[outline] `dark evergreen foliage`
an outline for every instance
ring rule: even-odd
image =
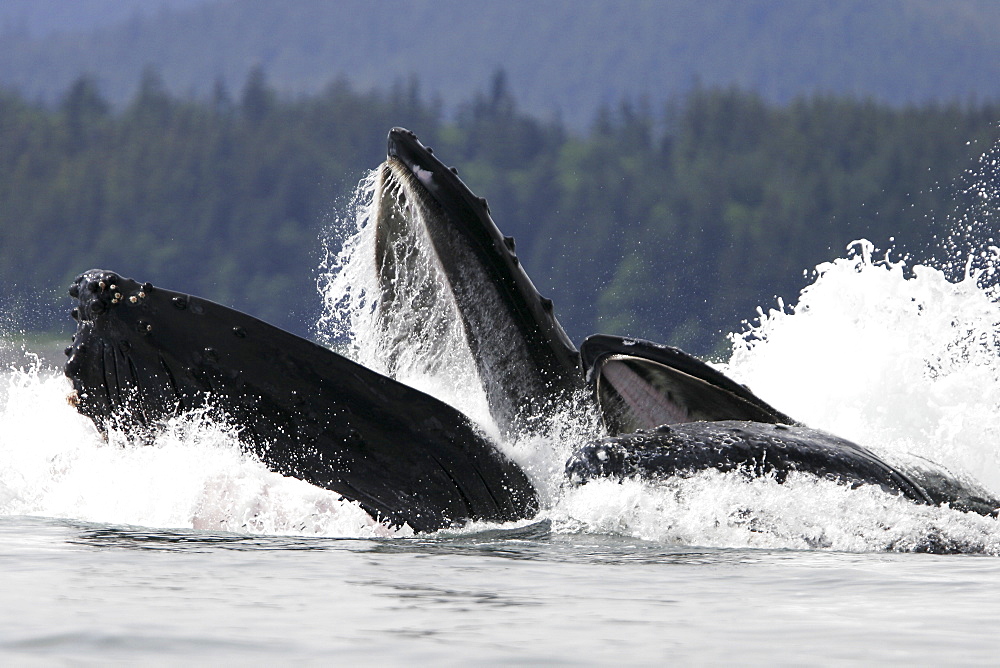
[[[865,236],[884,248],[894,236],[896,248],[923,252],[947,231],[954,182],[999,136],[1000,103],[938,104],[898,108],[843,97],[808,97],[779,106],[742,90],[696,88],[661,112],[639,102],[603,109],[586,135],[570,134],[559,121],[542,122],[520,112],[502,71],[496,73],[487,91],[461,107],[453,122],[442,118],[441,103],[423,101],[416,80],[397,83],[388,93],[360,93],[338,80],[317,96],[289,99],[278,96],[258,68],[234,98],[220,81],[211,101],[196,102],[167,93],[156,72],[148,69],[130,106],[112,113],[89,77],[73,83],[55,110],[31,104],[11,93],[0,94],[0,308],[18,323],[47,329],[64,319],[63,289],[79,271],[97,265],[220,301],[300,333],[309,333],[319,301],[314,288],[320,236],[363,174],[384,159],[385,132],[395,124],[409,127],[459,171],[472,190],[488,198],[500,228],[517,236],[519,256],[576,341],[596,331],[642,336],[705,353],[777,294],[792,300],[806,281],[803,271],[842,254],[849,241]]]

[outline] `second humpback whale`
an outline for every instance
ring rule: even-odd
[[[540,296],[516,256],[513,240],[503,236],[491,218],[489,207],[409,131],[395,127],[389,135],[386,161],[379,169],[374,199],[376,229],[373,253],[382,290],[377,308],[388,310],[424,296],[409,293],[400,277],[412,271],[411,233],[417,225],[429,240],[426,250],[442,270],[495,422],[504,438],[531,430],[538,419],[565,407],[599,412],[606,431],[577,447],[565,466],[569,485],[604,477],[653,479],[711,469],[782,478],[795,470],[853,485],[871,484],[919,503],[937,503],[988,514],[1000,507],[999,500],[937,467],[902,470],[860,446],[801,425],[705,363],[672,347],[626,338],[594,335],[577,350],[556,320],[551,301]],[[76,407],[101,429],[120,428],[140,435],[171,417],[202,406],[237,426],[247,447],[272,469],[335,491],[389,524],[427,532],[473,520],[507,521],[534,516],[540,506],[530,477],[462,413],[442,402],[313,343],[221,305],[125,278],[111,271],[93,270],[83,273],[70,288],[78,323],[65,371],[74,384]]]

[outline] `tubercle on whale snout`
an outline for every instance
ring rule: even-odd
[[[479,215],[491,220],[491,209],[486,198],[475,195],[459,177],[456,167],[449,167],[436,157],[431,147],[423,145],[415,133],[403,128],[395,127],[389,133],[387,143],[387,157],[399,159],[421,184],[435,196],[440,196],[447,190],[457,193],[462,202]],[[520,264],[515,251],[515,241],[513,237],[502,237],[502,246],[495,249],[500,254],[506,253],[513,265]],[[542,301],[547,301],[539,296]]]
[[[102,270],[90,270],[77,277],[68,290],[70,297],[78,300],[79,304],[70,313],[76,321],[92,321],[119,305],[141,305],[154,289],[150,283],[141,284],[132,279],[122,277],[113,272]]]

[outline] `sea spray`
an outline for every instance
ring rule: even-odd
[[[399,207],[408,216],[420,216],[420,212],[400,202],[398,190],[385,186],[377,170],[362,179],[344,217],[336,219],[324,241],[325,256],[320,268],[318,286],[324,307],[316,328],[319,338],[364,366],[425,392],[461,410],[493,436],[497,432],[462,328],[461,319],[447,285],[446,277],[433,252],[427,251],[431,244],[421,224],[400,226],[400,237],[387,252],[395,253],[397,274],[387,279],[397,297],[387,306],[376,261],[376,225],[379,207]]]
[[[159,430],[150,444],[113,431],[105,442],[92,423],[74,410],[66,400],[72,388],[59,372],[36,365],[7,371],[0,378],[0,514],[57,517],[96,522],[166,528],[187,528],[229,532],[362,537],[410,535],[408,528],[394,531],[370,518],[361,508],[333,493],[273,472],[242,450],[237,429],[212,421],[202,410],[174,419]]]
[[[980,286],[987,289],[996,285],[999,278],[997,258],[999,251],[996,237],[1000,215],[1000,142],[982,154],[974,165],[962,172],[954,184],[954,207],[946,222],[950,232],[939,240],[938,247],[933,250],[929,264],[940,268],[953,282],[974,275]]]
[[[997,294],[993,286],[997,253],[989,235],[963,261],[956,275],[947,264],[878,257],[870,243],[854,242],[846,256],[817,267],[814,281],[792,305],[760,312],[758,321],[732,337],[733,352],[724,369],[777,407],[805,423],[856,441],[899,463],[923,456],[1000,491],[1000,460],[994,423],[1000,407]],[[241,449],[238,430],[195,413],[170,422],[147,445],[113,432],[108,442],[66,402],[70,384],[57,372],[22,354],[25,365],[0,373],[0,514],[62,517],[94,522],[246,533],[366,537],[411,535],[407,528],[391,530],[335,494],[271,472]],[[911,503],[872,487],[853,488],[805,475],[791,475],[785,483],[709,471],[658,482],[597,480],[579,487],[563,487],[563,464],[572,448],[600,432],[588,417],[564,406],[547,431],[500,445],[532,474],[553,531],[626,536],[679,545],[805,549],[1000,552],[1000,526],[997,519]],[[398,300],[393,309],[380,309],[381,291],[373,249],[377,172],[362,181],[346,214],[332,225],[318,282],[325,309],[317,329],[323,342],[376,370],[389,373],[456,406],[489,430],[489,413],[452,305],[441,303],[443,272],[418,251],[426,239],[413,238],[399,250],[410,272],[393,278],[410,282],[405,290],[428,291],[435,299],[410,310]],[[986,185],[970,191],[984,204],[958,235],[989,230],[995,195]],[[474,523],[466,532],[490,527]]]
[[[1000,520],[935,506],[918,505],[870,485],[853,488],[807,474],[792,473],[780,484],[770,477],[749,478],[737,473],[725,474],[710,470],[657,482],[597,480],[568,491],[550,514],[555,532],[588,533],[620,536],[677,545],[728,548],[791,549],[824,549],[853,552],[888,551],[913,552],[966,552],[1000,555]]]
[[[903,260],[874,259],[872,244],[862,241],[852,244],[849,256],[818,266],[815,282],[803,290],[797,304],[760,313],[759,321],[741,334],[732,336],[733,352],[726,371],[798,420],[855,441],[892,458],[892,454],[923,456],[980,481],[995,493],[1000,491],[1000,428],[996,418],[1000,411],[1000,308],[993,290],[983,288],[975,271],[953,283],[939,269],[918,264],[908,268]]]

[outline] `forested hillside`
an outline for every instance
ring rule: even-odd
[[[844,97],[807,97],[780,106],[738,89],[696,88],[661,111],[625,104],[602,112],[589,132],[570,134],[562,124],[523,115],[500,73],[488,90],[461,106],[455,120],[446,119],[439,105],[422,100],[415,82],[380,93],[360,93],[341,82],[315,96],[287,99],[276,94],[258,69],[235,94],[218,87],[210,101],[193,101],[168,94],[156,73],[147,72],[137,95],[122,111],[114,111],[86,77],[72,85],[58,108],[41,107],[9,92],[0,98],[0,308],[31,327],[53,327],[52,312],[74,274],[96,265],[232,305],[298,332],[309,332],[320,304],[314,287],[322,233],[329,228],[361,176],[384,159],[385,134],[394,124],[410,127],[479,194],[487,197],[499,227],[517,238],[519,256],[575,340],[595,331],[646,336],[704,353],[777,294],[792,299],[806,282],[803,271],[843,253],[844,245],[859,237],[918,251],[931,247],[948,226],[947,214],[955,205],[952,183],[999,135],[1000,104],[976,103],[895,108]]]

